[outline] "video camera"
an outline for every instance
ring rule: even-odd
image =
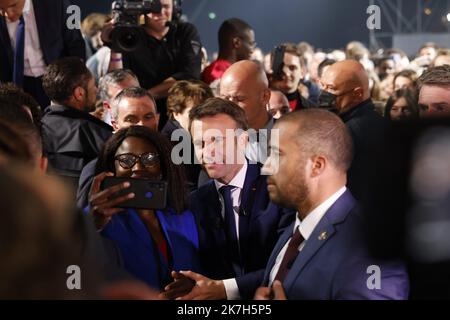
[[[114,28],[111,33],[111,46],[114,51],[121,52],[131,52],[137,49],[142,37],[142,31],[140,30],[139,23],[140,16],[150,13],[160,13],[162,8],[160,0],[144,0],[140,1],[122,0],[113,1],[112,7],[112,11],[114,22]]]

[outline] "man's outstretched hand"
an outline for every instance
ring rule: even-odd
[[[161,298],[172,300],[185,295],[189,293],[195,285],[195,281],[185,276],[178,272],[172,271],[171,276],[175,280],[164,288],[165,291],[160,294]]]
[[[185,300],[217,300],[226,299],[226,293],[223,281],[210,279],[200,274],[190,271],[182,271],[178,272],[172,272],[172,276],[175,280],[165,288],[165,292],[161,294],[168,299]],[[187,290],[190,284],[190,291]]]

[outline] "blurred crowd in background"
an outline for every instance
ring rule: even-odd
[[[257,45],[258,31],[238,17],[224,21],[218,31],[219,52],[206,53],[195,25],[180,20],[172,0],[161,0],[162,11],[141,16],[140,46],[132,51],[118,51],[110,32],[115,27],[110,15],[92,13],[83,20],[80,30],[64,30],[66,0],[54,6],[54,1],[0,0],[0,193],[1,236],[0,247],[0,298],[36,298],[201,299],[270,298],[264,287],[280,292],[276,279],[290,281],[295,285],[283,286],[288,299],[425,299],[450,297],[450,49],[425,42],[412,57],[396,47],[371,51],[362,43],[355,41],[327,53],[305,42],[283,43],[271,52],[262,52]],[[334,164],[333,152],[354,160],[348,167],[343,163],[346,187],[361,205],[364,221],[360,225],[361,241],[374,258],[385,261],[389,286],[379,295],[349,286],[335,292],[336,281],[310,273],[316,287],[325,289],[310,292],[292,279],[272,275],[273,270],[286,268],[283,255],[272,257],[283,230],[299,225],[303,202],[276,197],[275,186],[290,195],[290,185],[305,187],[306,199],[313,199],[313,180],[306,182],[299,171],[289,171],[288,183],[275,174],[273,179],[262,174],[273,157],[260,148],[271,149],[270,134],[274,127],[304,134],[288,138],[326,147]],[[210,141],[222,141],[217,137],[198,138],[196,128],[196,123],[212,129],[255,129],[258,143],[242,147],[240,138],[233,147],[247,158],[246,165],[226,164],[222,167],[210,166],[204,161]],[[106,189],[102,183],[109,176],[167,182],[167,204],[160,210],[120,206],[137,195],[126,192],[127,182]],[[180,130],[188,135],[187,163],[175,163],[171,157],[180,137],[173,135]],[[82,290],[69,290],[67,266],[78,265],[82,271]],[[341,126],[334,140],[322,141],[318,137]],[[330,265],[337,261],[342,258],[330,255],[320,263]],[[332,234],[324,231],[316,236],[320,242]],[[315,128],[300,129],[308,118]],[[308,252],[304,243],[298,246],[301,255]],[[221,212],[223,218],[211,219],[212,212]],[[343,271],[330,268],[331,278]],[[228,185],[243,191],[224,191]],[[313,267],[322,270],[319,260]],[[264,214],[257,226],[251,225]],[[301,127],[288,127],[292,121]],[[344,143],[351,136],[352,146]]]

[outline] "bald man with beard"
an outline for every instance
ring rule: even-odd
[[[274,120],[268,111],[267,107],[269,103],[271,92],[268,86],[268,80],[266,75],[262,66],[250,60],[243,60],[233,64],[223,75],[220,84],[220,97],[233,102],[240,106],[245,112],[247,117],[249,128],[258,131],[258,141],[261,141],[260,146],[250,134],[250,143],[247,152],[247,156],[250,160],[264,163],[267,157],[267,146],[270,139],[270,132],[274,124]]]
[[[319,98],[319,105],[329,109],[338,114],[345,123],[349,129],[354,143],[354,159],[348,173],[348,186],[355,198],[360,199],[362,198],[370,170],[370,162],[369,154],[381,140],[386,124],[384,120],[380,115],[376,113],[375,108],[370,96],[369,83],[368,76],[363,66],[359,62],[352,60],[345,60],[331,65],[324,73],[321,81],[323,86],[323,91]]]

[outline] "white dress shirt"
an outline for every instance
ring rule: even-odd
[[[314,209],[305,217],[303,221],[300,221],[298,213],[297,214],[296,220],[293,231],[294,233],[297,228],[299,228],[300,234],[303,236],[304,240],[299,246],[298,250],[301,251],[305,245],[308,239],[322,218],[328,210],[339,198],[346,191],[346,187],[344,186],[341,188],[331,196]],[[274,265],[270,273],[269,282],[269,286],[271,286],[277,274],[286,251],[290,241],[290,238],[279,253],[277,257]]]
[[[269,120],[265,126],[265,127],[258,131],[258,135],[259,137],[258,141],[255,140],[256,136],[252,137],[252,136],[248,137],[251,139],[247,145],[246,152],[246,157],[253,162],[256,163],[258,162],[264,164],[267,159],[269,155],[269,150],[271,135],[271,131],[274,125],[274,120],[272,116],[270,116]]]
[[[24,5],[23,16],[25,24],[25,39],[24,62],[24,75],[31,77],[41,77],[45,72],[46,65],[40,43],[36,21],[35,17],[33,4],[31,0],[26,0]],[[5,18],[12,47],[14,51],[16,47],[16,33],[20,20],[12,22]]]
[[[245,181],[248,166],[247,162],[244,162],[243,166],[234,178],[230,182],[228,185],[236,188],[231,190],[231,196],[234,209],[234,214],[236,230],[237,237],[239,240],[239,213],[236,209],[240,208],[242,191]],[[239,290],[235,278],[223,280],[223,281],[228,301],[229,300],[234,300],[240,298]],[[225,211],[224,200],[219,190],[222,186],[226,185],[216,180],[214,180],[215,186],[219,193],[219,198],[221,205],[221,214],[223,219],[225,216]]]

